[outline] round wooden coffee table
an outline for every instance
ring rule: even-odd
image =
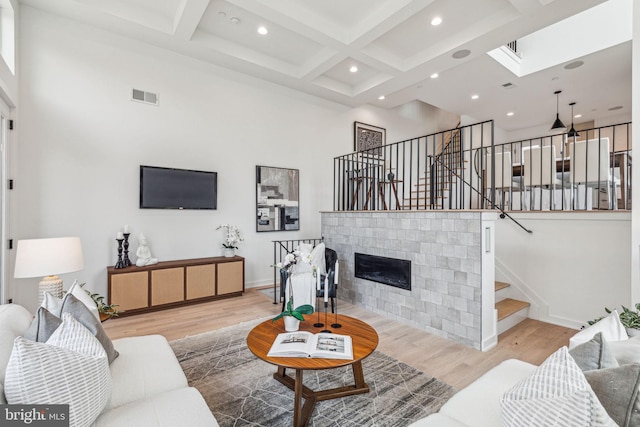
[[[351,336],[353,347],[354,360],[312,358],[268,357],[267,355],[277,335],[284,332],[284,321],[280,319],[274,322],[268,320],[258,325],[250,331],[247,337],[247,345],[254,355],[267,362],[277,366],[277,371],[273,376],[277,380],[294,391],[294,427],[301,427],[305,426],[313,411],[316,402],[369,392],[369,388],[365,381],[361,362],[373,352],[378,344],[378,336],[375,330],[368,324],[352,317],[343,315],[337,315],[337,323],[342,324],[341,328],[330,328],[332,333]],[[303,370],[313,370],[330,369],[352,365],[354,384],[337,388],[315,391],[303,385]],[[300,330],[317,333],[322,329],[314,327],[314,316],[308,316],[306,321],[300,323]],[[295,379],[286,374],[286,368],[295,369]],[[331,321],[336,320],[332,314]]]

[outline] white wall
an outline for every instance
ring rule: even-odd
[[[353,151],[353,120],[387,128],[388,143],[433,132],[421,121],[371,107],[352,110],[257,80],[218,69],[181,56],[23,6],[20,23],[20,136],[16,168],[15,239],[77,235],[83,239],[85,270],[63,276],[67,287],[75,277],[94,291],[107,295],[106,267],[116,261],[116,233],[127,223],[136,237],[141,231],[147,236],[153,255],[162,260],[219,256],[222,233],[214,229],[223,222],[239,226],[245,237],[238,254],[246,258],[246,286],[272,284],[272,240],[320,237],[320,211],[332,209],[332,157]],[[171,211],[138,209],[139,164],[218,171],[218,211]],[[255,165],[299,168],[301,192],[300,232],[255,233]],[[35,309],[37,279],[15,279],[10,288],[14,301]],[[159,93],[160,105],[156,107],[130,101],[131,88]],[[135,255],[135,239],[130,249]]]
[[[640,301],[640,264],[639,260],[640,254],[640,209],[635,208],[632,212],[632,238],[630,256],[631,254],[631,302],[636,303]],[[632,112],[633,120],[636,124],[640,122],[640,72],[637,71],[632,73]],[[640,40],[640,5],[634,1],[633,10],[633,37],[635,41]],[[640,43],[634,42],[632,48],[632,70],[640,70]],[[636,173],[632,175],[632,199],[637,201],[640,200],[640,174]],[[639,152],[640,148],[640,126],[634,126],[632,130],[632,139],[634,152]]]
[[[534,233],[528,234],[507,218],[496,222],[496,280],[506,281],[522,291],[534,305],[529,317],[565,326],[578,328],[590,320],[605,314],[604,307],[620,309],[620,304],[628,305],[631,298],[630,286],[631,276],[630,261],[628,255],[631,242],[630,230],[631,214],[627,212],[597,213],[590,212],[578,213],[561,212],[555,213],[514,213],[510,215]]]

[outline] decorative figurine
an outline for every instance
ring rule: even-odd
[[[140,267],[148,265],[152,265],[157,263],[159,259],[151,257],[151,252],[147,245],[147,241],[146,237],[142,234],[140,234],[139,239],[139,246],[136,252],[137,258],[136,262],[136,266]]]

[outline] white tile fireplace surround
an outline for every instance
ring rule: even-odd
[[[338,297],[342,299],[388,317],[480,350],[487,350],[497,343],[494,302],[494,264],[493,233],[496,216],[495,212],[469,211],[349,211],[349,212],[322,212],[322,233],[326,246],[337,251],[340,263]],[[407,260],[411,261],[411,291],[355,277],[354,263],[355,253]]]

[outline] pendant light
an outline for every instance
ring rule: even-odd
[[[559,129],[562,128],[566,128],[566,127],[562,122],[559,117],[559,95],[562,91],[557,91],[553,93],[556,95],[557,99],[557,111],[556,118],[551,128],[551,130]]]
[[[571,107],[571,118],[572,122],[571,123],[571,127],[568,133],[568,137],[578,137],[579,135],[577,131],[575,130],[573,122],[574,114],[574,105],[577,103],[573,102],[569,104]]]

